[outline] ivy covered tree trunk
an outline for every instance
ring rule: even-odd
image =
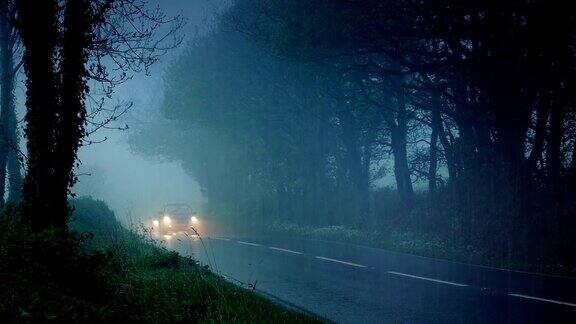
[[[85,133],[84,123],[86,119],[85,98],[88,91],[86,65],[88,57],[88,50],[91,39],[90,11],[89,0],[71,0],[66,2],[66,6],[64,14],[64,30],[63,45],[60,70],[61,80],[61,89],[59,110],[58,131],[56,135],[54,174],[55,187],[53,200],[56,205],[56,211],[62,215],[67,216],[68,210],[67,200],[70,187],[74,184],[75,180],[73,172],[77,158],[77,153]]]
[[[40,229],[52,226],[65,227],[64,217],[56,212],[52,198],[54,187],[53,171],[55,138],[54,133],[57,123],[58,95],[59,83],[56,68],[56,43],[58,39],[58,5],[56,0],[47,0],[38,2],[32,7],[28,1],[20,0],[16,2],[19,20],[19,30],[24,48],[23,58],[26,75],[26,123],[25,134],[27,139],[28,167],[23,189],[23,219],[31,224],[33,228]]]
[[[20,32],[24,48],[24,65],[27,77],[27,98],[26,131],[28,154],[28,171],[24,185],[23,217],[36,229],[50,227],[65,228],[69,210],[67,201],[69,189],[74,181],[73,172],[80,143],[84,135],[85,111],[84,101],[88,89],[86,83],[87,74],[86,66],[91,36],[91,14],[88,0],[70,0],[65,3],[63,22],[59,22],[58,2],[53,0],[42,1],[35,6],[30,6],[29,2],[22,0],[17,2]]]

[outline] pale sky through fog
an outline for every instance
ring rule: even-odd
[[[106,201],[116,213],[120,219],[126,221],[128,217],[145,220],[158,211],[164,203],[179,202],[189,203],[195,208],[199,208],[203,199],[197,184],[181,167],[179,163],[164,161],[143,156],[131,152],[127,140],[130,131],[115,131],[104,130],[91,138],[97,141],[105,136],[109,139],[103,143],[88,146],[81,149],[80,156],[82,163],[79,173],[80,183],[72,190],[79,195],[89,195]],[[166,56],[153,68],[151,76],[137,75],[131,80],[116,89],[113,104],[116,100],[131,101],[135,104],[130,113],[121,123],[131,125],[153,118],[159,118],[158,107],[162,99],[162,76],[167,63],[174,59],[182,49],[181,48]],[[157,0],[149,2],[160,6],[169,15],[181,13],[187,18],[187,25],[183,31],[189,39],[195,32],[196,28],[203,30],[217,10],[219,2],[212,0]],[[82,175],[88,172],[92,175]]]

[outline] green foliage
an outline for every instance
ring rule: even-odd
[[[153,264],[146,266],[141,265],[133,267],[123,281],[115,301],[116,307],[124,314],[130,314],[129,321],[163,323],[205,321],[210,322],[283,322],[312,321],[304,316],[295,314],[279,307],[252,293],[228,283],[205,268],[198,266],[195,262],[188,259],[175,258],[169,253],[147,260]]]
[[[73,211],[72,215],[69,221],[69,225],[71,229],[77,232],[91,232],[97,237],[96,241],[101,240],[106,240],[110,241],[124,235],[124,230],[115,216],[114,212],[109,209],[105,202],[99,200],[95,200],[89,197],[81,197],[72,201],[71,204]]]
[[[106,266],[110,257],[101,252],[83,253],[81,246],[89,237],[89,235],[70,234],[60,230],[50,229],[37,234],[18,222],[18,210],[10,206],[2,211],[0,223],[0,318],[13,323],[26,322],[69,321],[80,322],[104,320],[109,312],[107,303],[112,295],[108,282]]]
[[[317,322],[312,318],[289,311],[247,290],[231,284],[190,258],[186,258],[159,246],[145,231],[129,231],[120,226],[113,213],[103,202],[87,198],[74,200],[75,211],[71,228],[84,231],[89,230],[94,234],[66,233],[55,229],[36,234],[20,224],[18,207],[7,206],[0,215],[0,319],[13,323],[62,322],[188,323],[211,322]]]
[[[476,241],[468,242],[462,232],[467,228],[463,226],[461,217],[449,210],[438,214],[431,214],[425,202],[426,196],[419,192],[414,210],[408,215],[397,212],[398,200],[393,191],[383,190],[375,196],[384,203],[381,216],[375,226],[354,227],[347,225],[313,226],[284,221],[275,221],[262,226],[258,229],[259,233],[269,235],[356,244],[416,255],[495,267],[569,276],[576,276],[575,266],[558,261],[558,254],[550,250],[553,246],[534,239],[529,241],[520,234],[513,238],[517,243],[518,251],[510,256],[497,255],[490,248],[491,244],[503,244],[495,239],[488,242],[481,239],[482,235],[471,231],[473,237],[479,237]],[[494,229],[499,228],[494,224]]]
[[[375,246],[382,246],[385,239],[383,233],[379,231],[369,231],[356,229],[341,225],[335,225],[318,227],[308,226],[300,226],[292,222],[278,221],[279,222],[274,222],[267,228],[266,232],[270,234],[275,234],[312,239],[360,244]]]

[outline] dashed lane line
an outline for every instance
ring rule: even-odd
[[[527,295],[517,294],[510,293],[509,296],[519,297],[520,298],[529,299],[533,300],[546,302],[558,304],[567,306],[576,307],[576,304],[572,303],[554,300],[537,297]]]
[[[361,268],[366,268],[366,266],[364,265],[348,262],[330,258],[325,257],[321,256],[316,256],[317,259],[319,259],[334,262],[348,265]]]
[[[387,271],[388,273],[400,276],[429,281],[439,283],[456,286],[462,287],[466,287],[469,285],[465,284],[459,283],[442,280],[431,278],[418,276],[399,272],[391,271]],[[526,299],[557,304],[572,307],[576,307],[576,303],[572,303],[568,302],[555,300],[532,296],[520,294],[512,293],[507,294],[510,296]],[[366,266],[364,265],[354,263],[335,259],[321,256],[316,256],[317,259],[339,263],[360,268],[366,268]],[[267,247],[273,250],[285,252],[294,254],[298,255],[302,255],[302,252],[271,246]],[[250,242],[240,241],[236,241],[237,243],[245,245],[256,246],[262,246],[259,244]],[[224,241],[232,241],[228,238],[218,237],[209,237],[212,239]]]
[[[260,244],[248,242],[242,241],[237,241],[237,243],[246,245],[255,246],[261,246]]]
[[[401,276],[407,277],[424,280],[434,282],[451,285],[462,287],[466,287],[469,285],[464,284],[447,281],[436,279],[424,277],[417,276],[409,274],[392,271],[388,271],[388,273]]]
[[[210,237],[210,239],[220,240],[225,241],[229,241],[231,240],[227,238],[215,237]]]
[[[295,251],[281,248],[272,246],[268,247],[273,250],[281,251],[300,255],[303,253],[301,252]]]

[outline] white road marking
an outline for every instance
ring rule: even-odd
[[[280,248],[271,246],[268,248],[275,250],[282,251],[295,254],[301,255],[303,253],[301,252],[296,251]]]
[[[251,242],[237,241],[237,243],[247,245],[256,246],[260,246],[260,244],[252,243]]]
[[[225,241],[230,241],[230,239],[226,238],[214,237],[210,237],[210,239],[220,240]]]
[[[343,261],[335,259],[320,256],[316,256],[316,258],[329,261],[335,262],[348,265],[357,267],[361,268],[365,268],[367,266],[354,263]]]
[[[403,273],[391,271],[388,271],[388,273],[397,275],[402,276],[418,279],[430,281],[440,283],[457,286],[464,287],[469,286],[465,284],[464,284],[446,281],[430,278],[417,276]]]
[[[576,307],[576,304],[572,303],[554,300],[536,297],[526,295],[518,294],[514,294],[510,293],[509,296],[519,297],[522,298],[529,299],[546,302],[552,303],[569,306]]]

